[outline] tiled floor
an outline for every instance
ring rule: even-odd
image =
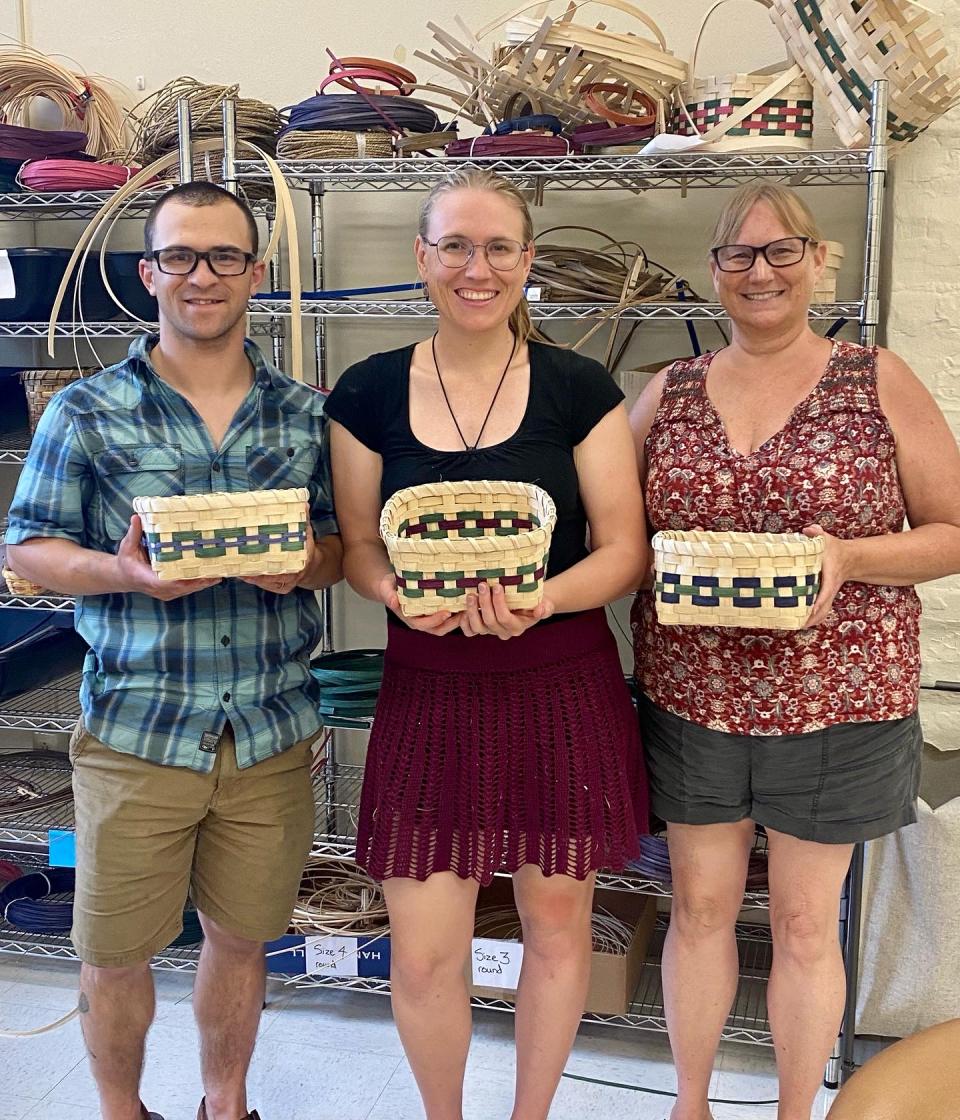
[[[416,1088],[393,1027],[387,999],[379,995],[317,990],[296,992],[272,981],[250,1078],[250,1100],[265,1120],[420,1120],[422,1113]],[[76,1020],[54,1032],[23,1040],[0,1038],[0,1120],[97,1120],[96,1096]],[[193,1120],[201,1093],[197,1047],[190,1004],[191,976],[157,972],[158,1016],[149,1038],[143,1100],[170,1120]],[[566,1071],[582,1077],[670,1091],[675,1086],[667,1041],[660,1035],[591,1025],[582,1028]],[[75,1005],[77,965],[71,963],[0,957],[0,1029],[28,1029],[51,1021]],[[466,1085],[465,1120],[507,1120],[512,1096],[512,1016],[486,1010],[477,1014]],[[561,1082],[550,1120],[661,1120],[669,1114],[670,1098],[567,1078]],[[749,1101],[768,1100],[777,1095],[770,1050],[731,1043],[722,1048],[711,1090],[714,1097]],[[776,1108],[767,1105],[715,1104],[715,1120],[775,1120]],[[812,1120],[825,1116],[830,1094],[822,1093]]]

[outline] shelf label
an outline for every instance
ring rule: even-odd
[[[348,976],[358,977],[358,941],[356,937],[348,937],[328,935],[305,937],[305,969],[308,974]]]
[[[528,302],[540,302],[542,299],[542,288],[539,286],[528,286],[525,290],[525,296]]]
[[[12,299],[16,297],[16,285],[11,262],[7,250],[0,250],[0,299]]]
[[[75,832],[71,830],[56,830],[50,829],[48,833],[48,862],[50,867],[63,867],[72,868],[76,866],[76,855]]]
[[[513,990],[518,987],[520,971],[523,958],[523,945],[519,941],[482,938],[475,938],[472,942],[472,979],[474,986]]]

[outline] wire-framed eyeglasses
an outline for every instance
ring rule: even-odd
[[[491,268],[500,271],[508,271],[517,267],[527,246],[513,239],[495,238],[488,242],[477,244],[466,238],[456,235],[447,235],[434,242],[424,238],[425,243],[436,248],[438,259],[442,265],[452,268],[459,268],[465,266],[473,256],[477,249],[482,249]]]
[[[175,246],[153,250],[144,254],[145,259],[152,260],[163,273],[173,275],[188,275],[194,272],[201,260],[205,261],[212,272],[218,276],[238,276],[244,274],[252,263],[257,259],[255,254],[232,248],[224,248],[207,251],[199,251],[180,246]]]
[[[758,255],[762,254],[769,265],[775,268],[789,267],[800,262],[804,257],[807,245],[817,245],[815,239],[804,236],[793,236],[774,240],[762,246],[739,244],[722,245],[711,249],[711,254],[718,268],[725,272],[746,272],[752,268]]]

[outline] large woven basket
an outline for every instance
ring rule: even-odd
[[[680,103],[673,113],[672,131],[681,135],[699,138],[713,150],[807,150],[813,147],[813,91],[811,83],[798,65],[784,64],[753,73],[735,73],[706,77],[696,77],[698,54],[704,31],[713,14],[728,1],[718,0],[705,13],[695,43],[689,69],[689,79],[679,90]],[[757,0],[766,7],[769,0]]]
[[[161,580],[290,574],[302,570],[306,556],[307,512],[308,490],[303,488],[230,493],[221,492],[159,498],[135,497],[134,510],[140,516],[152,568]]]
[[[887,130],[890,142],[911,142],[937,118],[960,101],[960,72],[947,64],[942,18],[914,0],[763,0],[771,5],[771,13],[795,60],[825,95],[839,140],[847,147],[866,146],[870,136],[871,85],[879,78],[889,81]]]
[[[58,369],[26,369],[21,371],[19,376],[24,388],[28,409],[28,421],[31,434],[35,432],[39,420],[53,396],[68,385],[84,376],[85,370],[60,368]]]
[[[397,575],[397,588],[402,614],[411,617],[447,610],[455,612],[464,609],[467,594],[484,582],[504,586],[506,603],[512,609],[531,609],[542,599],[551,536],[556,517],[555,503],[545,491],[532,484],[497,481],[427,483],[398,491],[388,500],[381,513],[380,532]]]
[[[692,531],[688,532],[662,531],[653,536],[655,577],[654,590],[658,622],[665,625],[691,625],[794,630],[803,627],[818,592],[824,540],[795,534],[749,533]]]

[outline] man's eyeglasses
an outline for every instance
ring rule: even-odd
[[[500,271],[508,271],[517,267],[527,246],[514,240],[497,238],[483,244],[476,244],[468,239],[454,235],[442,237],[435,242],[424,239],[425,243],[436,248],[440,263],[450,268],[459,268],[465,266],[472,257],[477,249],[482,249],[491,268]]]
[[[815,239],[804,236],[795,236],[775,240],[762,246],[734,244],[720,246],[711,249],[711,253],[718,268],[725,272],[746,272],[752,268],[758,254],[762,254],[769,265],[775,268],[783,268],[800,262],[803,258],[808,244],[816,245]]]
[[[152,260],[162,273],[174,275],[190,275],[197,267],[200,260],[204,260],[212,272],[218,276],[236,276],[244,274],[252,262],[256,260],[255,254],[231,248],[216,249],[203,252],[183,247],[169,247],[151,251],[144,254],[145,259]]]

